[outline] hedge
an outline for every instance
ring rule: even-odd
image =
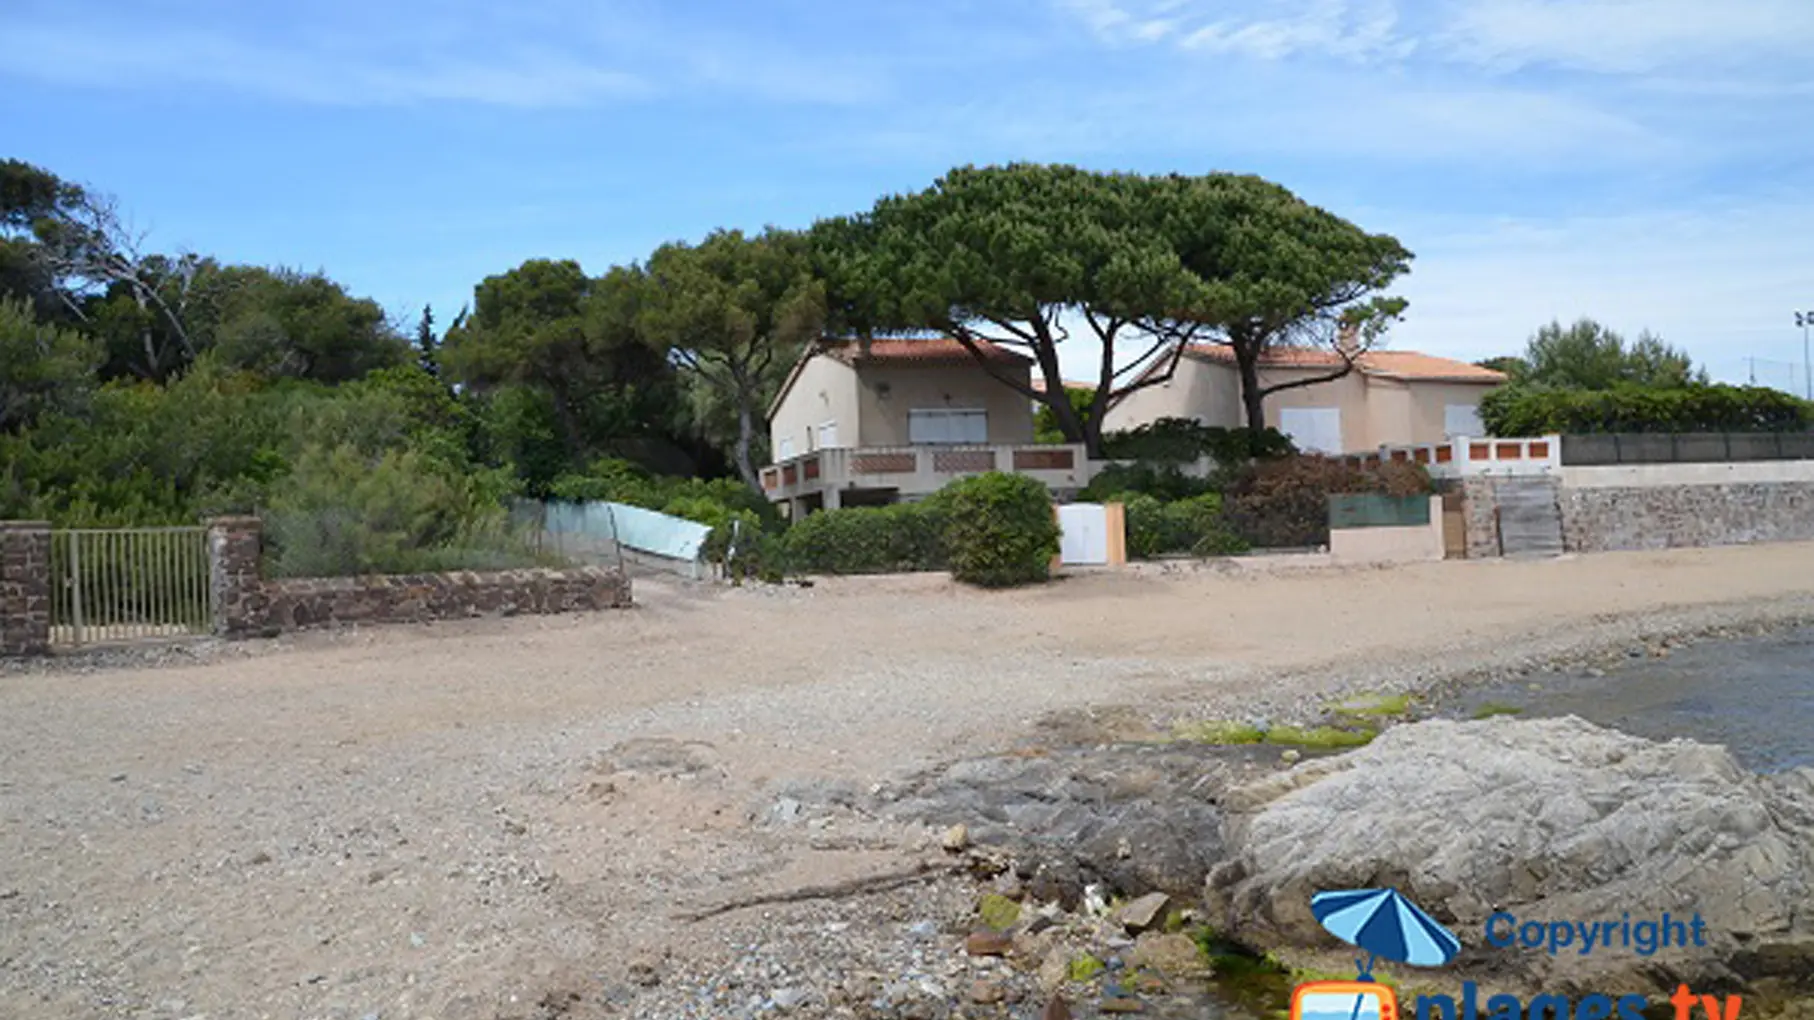
[[[1714,384],[1665,389],[1626,387],[1607,390],[1571,390],[1516,386],[1502,387],[1487,395],[1480,404],[1482,423],[1490,434],[1498,436],[1533,436],[1551,434],[1743,432],[1803,431],[1814,424],[1814,406],[1788,393],[1767,388]]]
[[[1205,425],[1193,419],[1168,417],[1131,429],[1108,433],[1103,437],[1102,450],[1105,459],[1181,464],[1190,463],[1206,456],[1223,465],[1236,465],[1254,458],[1275,459],[1292,455],[1296,451],[1289,438],[1275,428],[1265,428],[1256,439],[1245,427],[1232,429]]]
[[[992,472],[958,480],[945,488],[940,497],[948,513],[944,534],[951,573],[957,580],[985,587],[1005,587],[1046,580],[1051,562],[1058,555],[1060,534],[1049,492],[1042,483],[1022,475]]]
[[[788,570],[802,573],[853,574],[941,570],[948,566],[944,536],[946,517],[943,498],[935,497],[926,501],[877,507],[843,508],[813,512],[791,526],[780,540],[779,558]]]
[[[1288,459],[1254,464],[1239,475],[1225,493],[1227,523],[1234,534],[1254,547],[1288,548],[1324,546],[1329,542],[1328,503],[1329,495],[1375,492],[1398,497],[1434,492],[1434,484],[1421,465],[1391,461],[1368,467],[1357,467],[1342,460],[1318,456],[1299,456]]]
[[[1222,499],[1218,494],[1210,493],[1167,503],[1147,494],[1134,493],[1114,498],[1125,505],[1128,552],[1131,558],[1146,559],[1169,553],[1190,553],[1200,556],[1228,555],[1246,550],[1246,544],[1228,528],[1224,519]]]

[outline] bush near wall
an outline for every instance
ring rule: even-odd
[[[1007,587],[1047,580],[1052,560],[1058,555],[1060,534],[1049,492],[1042,483],[1021,475],[992,472],[955,481],[942,492],[940,498],[948,513],[944,533],[951,573],[957,580],[985,587]]]
[[[1079,491],[1078,502],[1100,503],[1123,498],[1131,494],[1144,494],[1162,502],[1168,502],[1192,498],[1216,491],[1218,479],[1193,477],[1174,464],[1142,462],[1134,464],[1111,464],[1101,469],[1086,487]]]
[[[1256,437],[1244,428],[1232,429],[1205,425],[1193,419],[1167,417],[1133,428],[1104,435],[1102,450],[1105,459],[1178,464],[1187,464],[1206,456],[1223,465],[1237,465],[1252,459],[1275,459],[1292,455],[1296,451],[1289,438],[1276,429],[1268,427]]]
[[[1229,529],[1224,517],[1222,497],[1217,493],[1209,493],[1167,503],[1147,494],[1131,493],[1109,497],[1108,501],[1122,503],[1125,509],[1128,554],[1135,559],[1148,559],[1165,554],[1188,553],[1200,556],[1229,555],[1244,551],[1248,545]]]
[[[1670,389],[1627,387],[1605,390],[1570,390],[1515,386],[1502,387],[1484,397],[1480,409],[1483,426],[1494,436],[1532,436],[1552,434],[1739,432],[1801,431],[1814,426],[1814,405],[1779,390],[1725,385],[1694,385]]]
[[[947,567],[944,534],[946,517],[942,500],[935,498],[926,501],[878,507],[843,508],[812,513],[791,526],[779,540],[778,557],[787,570],[803,573],[854,574],[941,570]]]
[[[1422,466],[1404,462],[1389,462],[1362,468],[1338,459],[1316,456],[1298,456],[1282,460],[1256,463],[1241,473],[1225,492],[1225,520],[1235,536],[1257,548],[1290,548],[1325,546],[1329,543],[1328,510],[1329,495],[1352,493],[1378,493],[1400,497],[1434,492],[1434,484]]]

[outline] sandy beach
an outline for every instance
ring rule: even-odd
[[[1286,719],[1347,693],[1433,688],[1457,677],[1720,628],[1743,630],[1814,619],[1814,543],[1571,557],[1546,562],[1456,561],[1392,568],[1295,568],[1283,563],[1079,574],[1033,590],[979,594],[934,576],[830,579],[810,587],[719,589],[643,583],[634,611],[384,629],[5,668],[0,692],[0,1015],[43,1017],[488,1017],[692,1015],[593,994],[639,960],[662,959],[674,975],[704,967],[788,926],[791,907],[739,912],[690,926],[674,916],[753,894],[884,871],[919,854],[927,835],[868,822],[816,828],[770,824],[769,811],[790,784],[868,786],[955,757],[1042,743],[1089,742],[1183,718],[1257,714]]]

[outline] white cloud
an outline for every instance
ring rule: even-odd
[[[1345,0],[1311,0],[1294,6],[1285,16],[1266,18],[1224,18],[1198,28],[1179,40],[1182,48],[1209,53],[1233,54],[1275,60],[1306,54],[1330,56],[1353,60],[1400,59],[1412,53],[1416,43],[1397,34],[1397,8],[1388,0],[1354,3]]]
[[[1521,0],[1476,0],[1459,6],[1438,36],[1445,52],[1457,58],[1502,69],[1547,65],[1597,72],[1637,74],[1679,70],[1683,65],[1735,67],[1762,74],[1772,70],[1759,62],[1785,59],[1805,68],[1809,46],[1814,46],[1814,4],[1802,0]]]
[[[1265,0],[1232,13],[1228,4],[1209,4],[1187,0],[1060,0],[1062,6],[1084,23],[1100,40],[1112,43],[1156,43],[1169,40],[1184,50],[1273,60],[1302,55],[1334,56],[1348,59],[1397,58],[1407,55],[1414,45],[1397,34],[1397,8],[1392,0]]]

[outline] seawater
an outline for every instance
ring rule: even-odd
[[[1532,678],[1468,692],[1445,714],[1465,718],[1486,704],[1520,708],[1519,717],[1556,717],[1574,714],[1588,721],[1652,740],[1684,738],[1727,747],[1744,767],[1768,773],[1814,764],[1814,630],[1813,626],[1763,637],[1706,642],[1674,650],[1667,658],[1637,657],[1605,671],[1604,676],[1576,673],[1541,676],[1532,691]]]

